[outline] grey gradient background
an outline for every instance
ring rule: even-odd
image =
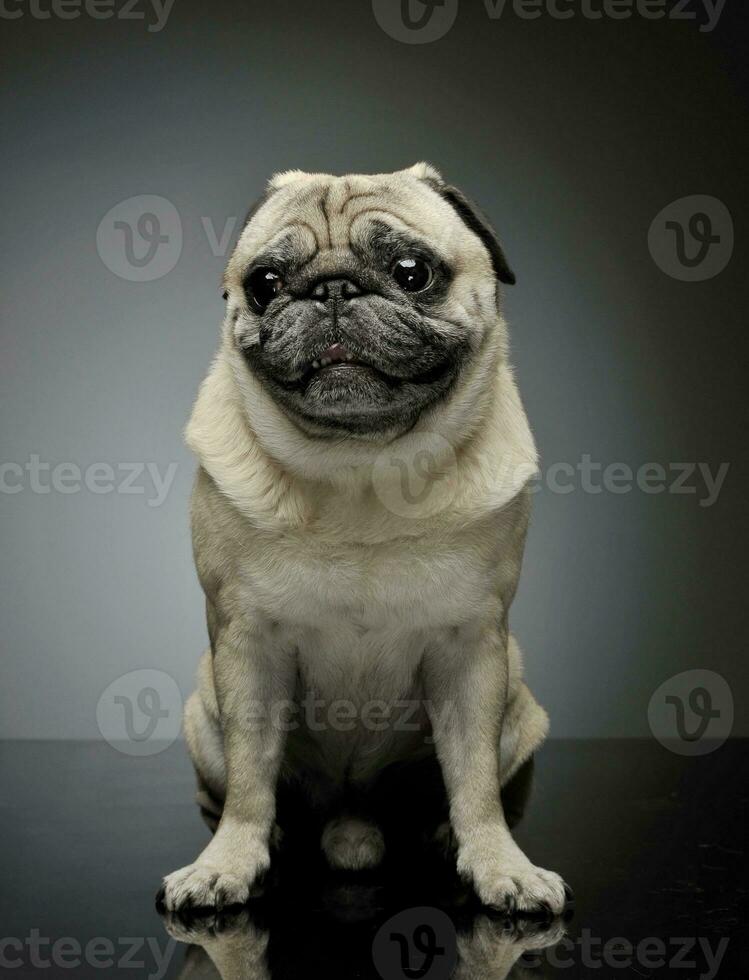
[[[422,46],[401,45],[378,29],[368,0],[272,3],[177,0],[164,30],[150,34],[142,21],[0,20],[6,70],[12,81],[2,100],[2,460],[24,463],[33,452],[48,462],[178,462],[178,474],[164,506],[150,508],[142,495],[3,493],[2,628],[1,737],[97,738],[96,704],[103,689],[125,671],[147,667],[168,671],[187,696],[205,639],[202,598],[192,567],[187,510],[193,465],[180,434],[215,347],[222,313],[219,282],[225,258],[214,256],[200,220],[242,216],[271,172],[292,167],[338,172],[391,170],[427,158],[481,204],[497,226],[519,281],[505,296],[521,390],[544,462],[578,461],[585,452],[601,462],[729,461],[732,466],[717,505],[701,509],[696,496],[539,492],[512,624],[526,651],[528,676],[558,736],[644,736],[651,693],[668,676],[695,666],[717,670],[730,682],[736,705],[735,734],[748,735],[746,496],[746,115],[746,4],[730,0],[717,31],[707,35],[688,22],[489,19],[481,2],[462,0],[455,25],[444,39]],[[707,283],[685,284],[665,276],[648,255],[647,234],[652,219],[670,200],[707,193],[724,200],[736,224],[736,249],[729,269]],[[178,207],[185,237],[181,259],[168,276],[147,284],[124,281],[107,270],[96,251],[96,230],[103,215],[119,201],[140,194],[162,194]]]

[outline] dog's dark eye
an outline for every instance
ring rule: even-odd
[[[257,312],[262,313],[283,287],[283,279],[278,271],[269,267],[258,267],[251,272],[245,282],[245,289],[248,299]]]
[[[427,288],[431,283],[433,276],[432,270],[428,264],[419,258],[406,257],[397,261],[393,268],[392,275],[399,286],[403,289],[410,292],[420,292]]]

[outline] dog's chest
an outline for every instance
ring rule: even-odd
[[[433,539],[407,538],[371,544],[349,544],[299,535],[280,536],[249,558],[243,570],[251,600],[264,616],[284,626],[334,635],[344,632],[349,643],[354,637],[376,634],[391,636],[396,632],[413,633],[449,627],[467,621],[492,587],[487,556],[473,536],[457,534]]]
[[[356,544],[336,539],[336,535],[311,533],[280,535],[256,542],[242,566],[243,588],[256,619],[270,624],[268,641],[293,647],[298,666],[297,702],[304,701],[299,727],[291,737],[289,751],[305,760],[306,765],[339,775],[347,771],[363,779],[386,761],[422,746],[426,719],[420,668],[425,649],[454,628],[476,618],[496,588],[496,571],[491,536],[485,530],[401,537],[385,541]],[[384,710],[388,720],[384,727],[370,717]]]
[[[404,539],[365,545],[338,543],[314,535],[278,537],[265,548],[257,550],[244,569],[248,596],[266,621],[274,623],[275,635],[295,647],[303,686],[325,700],[348,699],[357,704],[374,699],[392,700],[411,695],[422,654],[431,637],[471,618],[491,586],[485,567],[473,544],[456,535],[436,540]]]

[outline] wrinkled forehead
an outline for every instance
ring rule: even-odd
[[[466,227],[450,205],[424,181],[405,173],[382,175],[305,175],[273,191],[244,228],[227,270],[227,278],[235,273],[239,275],[260,256],[287,256],[298,262],[306,262],[317,256],[346,253],[358,242],[365,242],[374,225],[391,227],[406,242],[428,245],[449,261],[457,256],[485,262],[486,253],[478,240]]]

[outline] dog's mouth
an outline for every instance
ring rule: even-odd
[[[310,383],[317,380],[323,382],[328,378],[332,383],[337,378],[353,378],[357,374],[366,375],[378,379],[391,387],[396,387],[406,382],[428,384],[437,381],[451,370],[451,363],[446,361],[421,372],[412,375],[391,373],[342,343],[335,342],[322,351],[286,382],[288,386],[297,390],[305,390]]]
[[[371,433],[390,427],[408,427],[429,404],[447,394],[464,361],[464,350],[458,346],[417,344],[409,336],[388,338],[380,343],[379,338],[363,337],[361,344],[348,336],[338,337],[328,335],[295,351],[285,337],[274,351],[274,345],[260,345],[243,348],[243,353],[250,367],[270,386],[270,390],[294,417],[350,432]]]
[[[372,366],[359,358],[341,343],[334,343],[329,347],[317,358],[310,362],[303,374],[310,374],[320,372],[332,367],[364,367],[371,368]]]

